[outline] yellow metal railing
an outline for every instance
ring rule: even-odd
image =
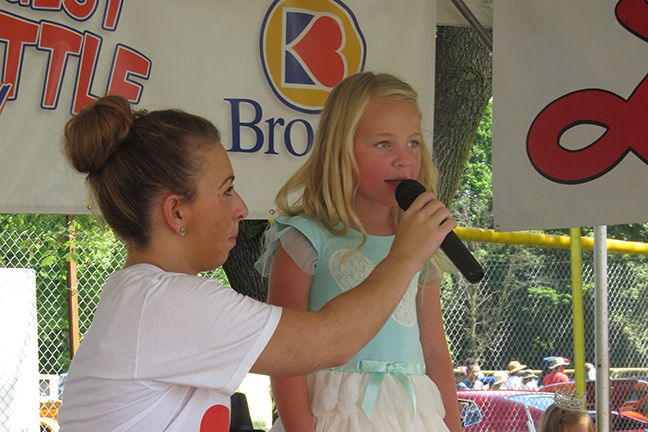
[[[519,232],[499,232],[492,230],[474,228],[458,227],[454,230],[460,238],[465,241],[470,241],[511,244],[555,248],[571,249],[571,244],[570,236],[549,235],[537,233]],[[648,244],[644,243],[607,239],[607,246],[608,252],[641,255],[648,255]],[[580,237],[581,241],[581,249],[588,250],[593,250],[594,246],[594,240],[590,237]]]

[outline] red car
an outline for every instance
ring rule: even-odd
[[[646,377],[639,378],[633,388],[633,390],[619,409],[621,411],[639,411],[646,417],[646,421],[648,421],[648,381]]]
[[[470,390],[457,392],[463,424],[466,432],[530,432],[530,421],[536,428],[544,410],[553,403],[555,390],[561,387],[574,387],[574,382],[544,386],[539,392],[527,391],[487,390]],[[631,379],[612,379],[610,387],[611,392],[610,399],[612,410],[611,415],[614,431],[648,431],[648,422],[644,422],[631,411],[618,410],[632,390],[636,381]],[[595,382],[587,382],[587,405],[593,420],[595,420],[594,403]]]
[[[529,421],[533,422],[536,427],[544,410],[553,403],[554,393],[526,391],[492,390],[468,390],[457,392],[462,420],[466,432],[529,432]]]

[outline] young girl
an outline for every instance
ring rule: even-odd
[[[556,392],[554,404],[550,405],[544,412],[541,418],[537,432],[594,432],[594,426],[589,414],[584,408],[585,398],[577,393],[566,393]]]
[[[331,93],[322,112],[315,144],[308,160],[279,191],[276,204],[283,214],[266,233],[267,251],[259,262],[266,270],[271,259],[268,301],[272,304],[303,310],[318,310],[325,302],[359,284],[389,251],[402,212],[398,208],[394,192],[400,181],[410,178],[419,180],[429,191],[436,191],[435,169],[423,139],[416,92],[407,84],[392,75],[365,72],[348,77],[337,85]],[[280,419],[272,429],[301,432],[320,431],[461,431],[454,377],[441,316],[439,284],[443,262],[437,255],[414,278],[398,307],[377,336],[344,366],[324,369],[307,376],[272,378],[272,390]]]

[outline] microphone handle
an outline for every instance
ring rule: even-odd
[[[440,246],[441,249],[464,277],[471,283],[478,283],[484,276],[484,270],[453,230],[446,237]],[[395,191],[395,196],[399,205],[403,210],[407,210],[413,201],[422,193],[426,190],[422,184],[413,179],[405,179],[397,187]]]
[[[440,247],[442,250],[463,276],[471,283],[477,283],[483,279],[484,275],[484,270],[478,262],[459,238],[455,232],[451,231],[447,235]]]

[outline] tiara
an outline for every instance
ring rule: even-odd
[[[585,409],[586,400],[586,396],[575,391],[570,389],[560,389],[555,392],[554,404],[560,408],[572,411]]]

